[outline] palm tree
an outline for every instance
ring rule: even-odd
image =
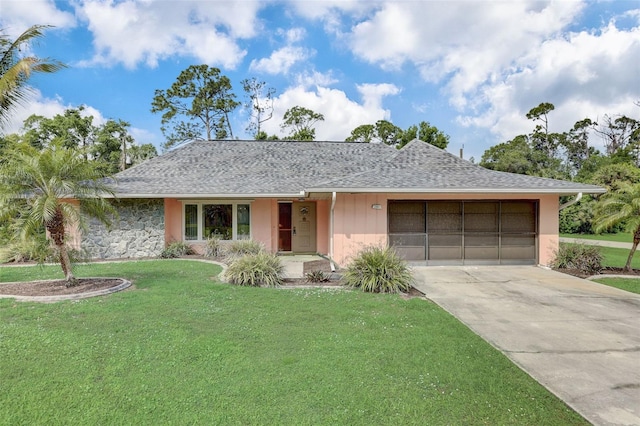
[[[631,263],[635,252],[640,242],[640,183],[632,184],[625,182],[621,182],[617,190],[609,192],[602,197],[596,206],[595,211],[594,230],[598,233],[610,228],[615,225],[622,223],[625,227],[625,231],[633,233],[633,243],[624,270],[631,271]]]
[[[97,167],[95,162],[86,161],[78,149],[65,148],[60,145],[53,145],[40,151],[26,144],[21,144],[8,152],[5,162],[0,167],[0,217],[12,217],[20,238],[28,238],[44,228],[59,253],[59,259],[68,287],[76,284],[66,243],[68,227],[79,225],[80,230],[85,227],[85,216],[95,217],[109,226],[111,214],[115,214],[115,209],[104,196],[113,196],[113,192],[106,182],[104,173]],[[75,206],[71,200],[77,200],[80,204]]]
[[[43,30],[51,26],[35,25],[28,29],[13,41],[5,34],[0,34],[0,128],[8,123],[11,110],[17,105],[25,102],[31,90],[26,84],[32,73],[53,73],[65,67],[61,62],[47,58],[40,58],[33,56],[21,57],[21,51],[34,40],[43,36]]]

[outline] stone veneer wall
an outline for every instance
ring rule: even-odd
[[[112,223],[110,231],[100,222],[94,219],[90,219],[88,230],[83,234],[82,247],[88,254],[90,258],[110,259],[115,258],[129,258],[152,257],[158,256],[165,246],[164,213],[164,199],[132,199],[113,201],[120,216]]]

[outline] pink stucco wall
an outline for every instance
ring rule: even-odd
[[[165,198],[164,203],[165,227],[165,240],[166,244],[177,241],[182,241],[183,237],[182,224],[182,213],[183,209],[182,204],[179,200],[170,198]]]
[[[504,194],[488,197],[484,194],[345,194],[337,194],[334,212],[334,259],[338,265],[344,265],[364,247],[370,245],[387,245],[387,205],[389,200],[471,200],[490,199],[495,200],[526,199],[539,201],[539,230],[538,263],[544,265],[549,264],[558,245],[558,196],[541,194]],[[255,199],[251,204],[251,231],[253,239],[261,242],[272,252],[277,252],[278,230],[278,199]],[[319,199],[315,200],[317,208],[317,252],[328,256],[330,250],[330,241],[329,232],[331,199]],[[182,241],[182,202],[175,199],[165,199],[165,241]],[[200,252],[203,248],[203,244],[197,242],[193,247]],[[374,204],[379,205],[380,209],[371,208]]]
[[[558,196],[542,194],[498,194],[489,197],[484,194],[338,194],[334,214],[334,260],[340,265],[344,265],[363,247],[374,244],[387,245],[387,200],[479,200],[483,199],[502,200],[514,200],[523,199],[539,201],[539,232],[538,263],[544,265],[549,264],[558,245]],[[378,210],[372,208],[372,204],[379,204],[382,209]]]
[[[542,195],[539,199],[539,264],[544,265],[549,265],[554,258],[554,254],[559,245],[559,197],[556,195]]]
[[[361,249],[369,245],[387,245],[387,197],[383,194],[337,194],[334,212],[334,260],[340,265],[345,265],[353,255],[357,254]],[[380,204],[381,210],[371,208],[373,204]]]
[[[278,230],[278,199],[256,199],[251,202],[251,231],[252,239],[261,242],[272,252],[277,252]],[[166,198],[164,203],[165,219],[165,240],[168,244],[173,241],[183,241],[183,204],[181,200]],[[328,255],[330,200],[317,200],[317,233],[316,237],[318,253]],[[190,244],[197,253],[204,253],[204,242],[195,242]]]

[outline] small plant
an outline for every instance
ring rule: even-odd
[[[330,276],[326,273],[324,271],[318,270],[308,272],[305,276],[305,282],[310,283],[322,283],[330,281]]]
[[[205,250],[205,257],[221,257],[223,248],[220,237],[212,236],[207,239]]]
[[[230,283],[243,286],[260,286],[275,287],[282,284],[282,275],[284,268],[279,257],[263,250],[257,253],[245,255],[236,259],[229,266],[225,273],[225,277]]]
[[[364,249],[358,254],[348,266],[343,276],[343,282],[346,286],[363,289],[363,291],[381,293],[389,293],[408,292],[413,284],[413,278],[407,264],[396,252],[392,247],[383,247],[373,246]]]
[[[193,248],[187,244],[183,242],[171,242],[160,254],[160,258],[168,259],[169,258],[177,258],[182,256],[194,254]]]
[[[252,240],[238,240],[230,242],[225,248],[226,263],[231,264],[236,260],[246,255],[252,255],[260,253],[265,251],[264,246],[260,243],[256,241]]]
[[[582,244],[565,244],[561,243],[558,250],[555,253],[555,258],[552,262],[552,267],[556,269],[574,269],[586,275],[599,273],[603,268],[602,263],[603,257],[598,246],[590,246]]]

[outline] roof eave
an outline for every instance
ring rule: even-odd
[[[229,193],[152,193],[117,193],[112,197],[104,197],[107,198],[130,199],[155,199],[164,198],[187,199],[213,199],[236,198],[290,198],[303,197],[307,194],[303,192],[298,192],[296,193]]]

